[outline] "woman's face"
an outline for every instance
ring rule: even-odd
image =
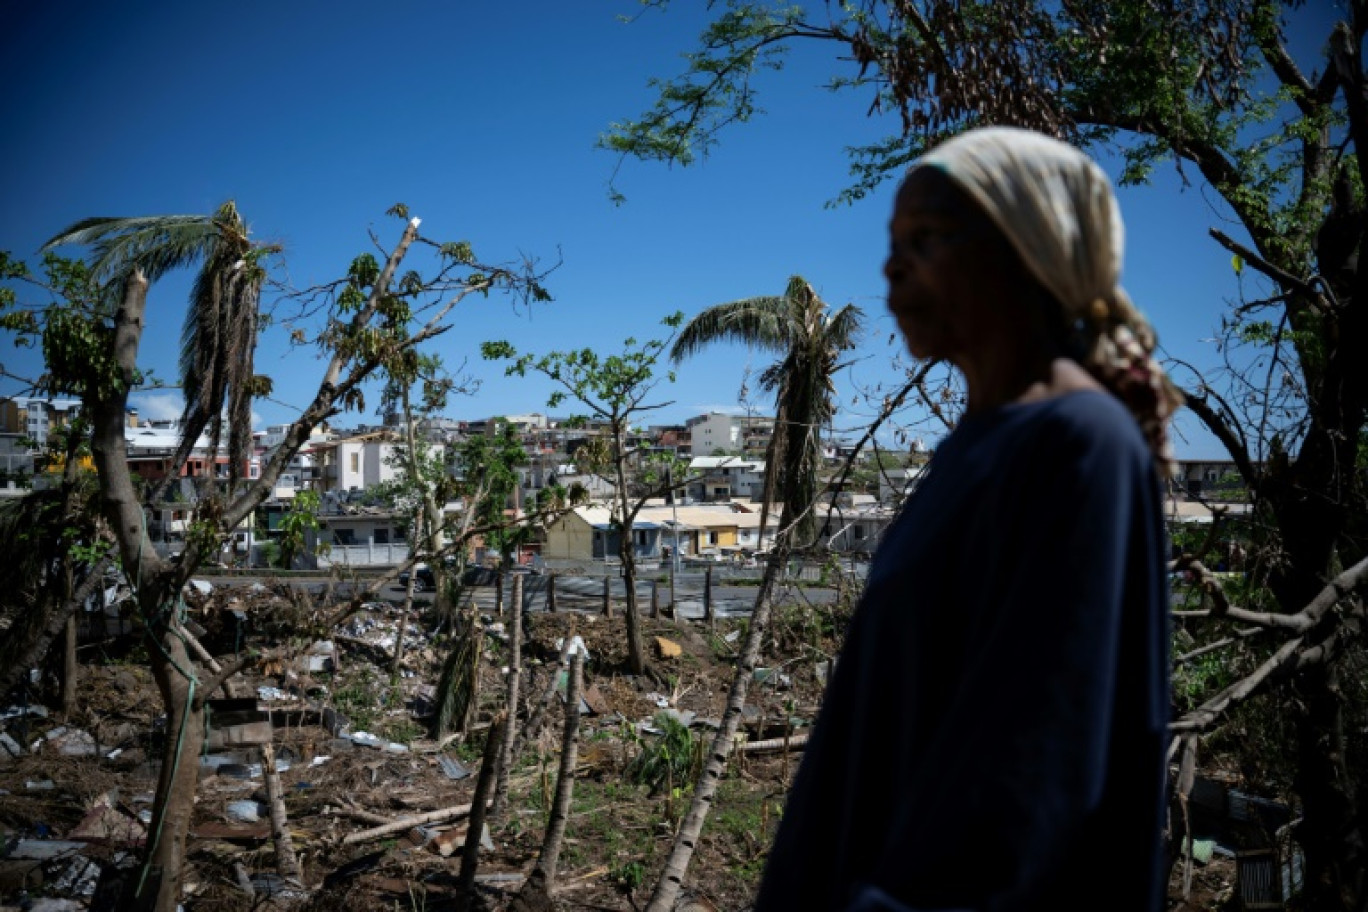
[[[883,271],[889,283],[887,303],[913,357],[943,359],[964,367],[964,358],[973,356],[975,338],[980,338],[990,322],[1001,318],[1003,303],[1021,291],[1013,277],[1019,275],[1018,260],[1004,237],[972,200],[937,169],[924,167],[912,173],[899,190],[890,229],[890,252]]]

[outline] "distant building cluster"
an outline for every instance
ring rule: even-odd
[[[774,419],[710,412],[677,425],[656,425],[632,434],[626,445],[640,455],[668,454],[688,466],[670,497],[648,501],[634,522],[632,551],[641,560],[749,560],[770,545],[782,519],[779,504],[771,504],[765,529],[761,527],[766,470],[765,455],[774,431]],[[314,536],[306,560],[317,565],[341,563],[357,566],[398,563],[408,557],[407,516],[378,494],[399,476],[408,437],[396,416],[379,426],[315,429],[284,466],[252,526],[236,532],[223,560],[251,561],[257,546],[278,534],[280,520],[300,490],[318,493],[322,527]],[[610,478],[580,469],[575,453],[608,430],[601,422],[575,422],[533,413],[472,420],[426,419],[413,428],[431,456],[453,455],[465,440],[511,426],[526,455],[517,486],[506,507],[510,517],[521,515],[550,487],[581,486],[589,502],[559,517],[517,556],[523,560],[612,561],[620,549],[609,506],[616,489]],[[818,507],[823,542],[839,552],[869,554],[924,468],[925,453],[875,465],[865,458]],[[63,466],[50,445],[79,413],[79,401],[49,397],[16,397],[0,400],[0,496],[18,496],[31,487],[50,483]],[[160,547],[173,552],[183,541],[202,478],[232,475],[227,454],[201,436],[160,504],[149,504],[149,534]],[[1179,460],[1169,484],[1169,519],[1182,522],[1209,522],[1213,502],[1238,511],[1249,501],[1231,462]],[[178,420],[146,420],[130,408],[125,429],[128,461],[134,475],[150,485],[172,472],[181,436]],[[280,424],[255,432],[251,451],[236,468],[239,479],[255,480],[285,442],[291,426]],[[829,483],[836,488],[837,468],[847,464],[853,447],[834,439],[822,445]],[[449,502],[447,513],[459,515],[465,505]],[[461,471],[452,459],[448,471]]]

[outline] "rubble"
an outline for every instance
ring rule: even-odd
[[[390,908],[385,883],[421,884],[431,898],[443,895],[428,875],[445,870],[460,853],[483,735],[504,691],[494,684],[509,661],[502,619],[491,618],[481,667],[482,693],[473,733],[446,745],[423,740],[450,634],[433,637],[417,619],[404,626],[405,674],[392,684],[389,665],[403,612],[385,603],[372,603],[327,637],[274,665],[234,679],[241,697],[208,701],[208,738],[193,762],[199,771],[185,908],[220,908],[224,897],[284,900],[327,889],[352,862],[373,858],[344,876],[355,882],[335,905],[318,898],[316,908]],[[52,899],[85,906],[92,875],[112,852],[133,853],[147,838],[155,778],[168,732],[156,686],[141,665],[90,665],[81,676],[85,711],[55,725],[39,705],[9,708],[0,717],[10,728],[0,745],[0,800],[12,818],[30,822],[13,842],[38,858],[11,857],[0,862],[0,906],[23,890],[59,891]],[[671,680],[626,675],[622,620],[564,611],[531,618],[523,657],[529,703],[555,685],[562,647],[589,659],[591,674],[582,693],[581,775],[614,784],[640,747],[631,730],[660,710],[697,732],[721,714],[730,666],[713,682],[707,640],[672,623],[646,619],[645,640],[665,655]],[[511,815],[480,830],[485,862],[479,881],[489,890],[515,890],[540,843],[541,770],[554,768],[558,725],[548,724],[527,745],[521,765],[510,774]],[[279,589],[215,583],[206,594],[194,586],[193,632],[221,663],[238,650],[277,648],[291,633],[263,622],[264,616],[288,610]],[[292,885],[275,867],[265,771],[257,748],[272,745],[289,829],[299,847],[305,886]],[[603,873],[625,860],[607,855],[580,829],[590,818],[575,813],[568,836],[580,843],[586,865],[567,873],[580,890],[599,890],[600,905],[621,904]],[[640,805],[613,809],[626,816],[619,833],[640,833],[660,851],[659,806],[642,792]],[[724,872],[729,864],[709,839],[709,864]],[[753,720],[781,718],[777,706],[767,706]],[[560,715],[559,702],[551,698],[548,714]],[[811,679],[795,669],[794,686]],[[772,763],[768,753],[746,763]],[[36,740],[38,756],[24,749]]]

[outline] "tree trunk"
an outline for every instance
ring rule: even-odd
[[[571,656],[567,686],[565,723],[555,797],[550,813],[547,828],[537,863],[529,876],[512,908],[516,909],[525,906],[545,908],[546,904],[537,905],[527,901],[534,893],[548,900],[555,886],[559,854],[564,838],[571,802],[577,758],[577,732],[580,718],[579,697],[581,688],[582,656],[576,653]]]
[[[65,645],[63,659],[61,710],[65,717],[69,718],[76,709],[79,668],[77,660],[77,643],[78,635],[76,615],[73,611],[68,617],[65,627]]]
[[[405,586],[404,600],[397,633],[391,671],[391,685],[396,684],[400,677],[401,665],[404,652],[404,642],[405,632],[413,612],[413,604],[417,573],[416,565],[410,569],[408,581]]]
[[[712,800],[729,758],[748,690],[759,656],[769,617],[773,590],[780,570],[787,558],[788,534],[783,532],[770,556],[758,591],[751,621],[719,729],[712,742],[707,760],[696,784],[689,811],[682,824],[645,912],[669,912],[673,908],[698,839],[712,804]]]
[[[1368,847],[1359,811],[1358,784],[1348,762],[1349,751],[1344,729],[1344,701],[1338,660],[1331,659],[1328,664],[1315,664],[1298,672],[1290,686],[1299,710],[1296,715],[1297,766],[1293,785],[1302,803],[1303,818],[1295,834],[1305,853],[1303,900],[1307,912],[1360,912],[1368,900]],[[1331,468],[1315,469],[1316,449],[1308,443],[1292,472],[1296,478],[1275,475],[1268,492],[1289,560],[1269,582],[1281,608],[1293,614],[1313,599],[1329,574],[1335,539],[1326,532],[1337,524],[1318,507],[1320,501],[1303,496],[1310,479],[1334,475]],[[1313,630],[1307,639],[1320,639]]]
[[[184,672],[195,673],[184,644],[169,631],[156,638],[148,634],[151,671],[160,689],[167,712],[166,741],[149,833],[147,853],[130,895],[125,895],[121,908],[141,912],[176,912],[198,777],[198,756],[203,746],[205,727],[205,712],[194,690],[194,681]]]
[[[495,719],[488,733],[482,759],[480,772],[473,798],[458,880],[468,898],[473,894],[479,859],[480,843],[485,823],[488,798],[498,774],[498,768],[502,755],[503,735],[507,722],[506,714]]]
[[[624,584],[626,591],[626,604],[624,612],[628,650],[628,662],[631,673],[639,675],[646,672],[647,663],[640,626],[640,617],[636,595],[636,568],[630,540],[623,549]]]
[[[520,728],[519,735],[514,748],[514,754],[519,754],[527,741],[538,736],[548,709],[556,692],[557,677],[562,666],[566,666],[573,646],[574,635],[573,626],[563,638],[562,647],[557,661],[550,669],[550,674],[545,688],[536,704],[531,710],[526,724]]]
[[[512,577],[512,605],[510,627],[510,654],[506,701],[507,721],[503,734],[497,780],[490,818],[497,821],[502,818],[507,801],[509,771],[514,761],[514,750],[518,730],[517,719],[520,691],[522,640],[522,612],[523,576],[519,574]]]
[[[434,701],[436,706],[430,734],[435,739],[439,739],[449,731],[467,732],[478,700],[479,686],[479,668],[483,650],[484,631],[477,607],[473,605],[468,609],[466,628],[454,637],[451,649],[440,676]]]
[[[1298,767],[1294,785],[1302,800],[1303,819],[1295,834],[1305,853],[1306,866],[1303,895],[1308,912],[1340,912],[1364,909],[1363,902],[1368,895],[1368,857],[1356,811],[1356,786],[1347,764],[1342,701],[1338,667],[1334,663],[1313,665],[1298,676],[1294,686],[1302,706],[1297,725]]]
[[[110,564],[110,559],[106,557],[92,567],[70,598],[64,604],[54,605],[44,603],[49,613],[37,634],[11,665],[0,670],[0,695],[8,694],[31,669],[43,661],[55,639],[64,632],[67,622],[102,583],[104,571]]]

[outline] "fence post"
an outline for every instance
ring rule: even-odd
[[[495,608],[496,612],[499,616],[503,616],[504,612],[504,576],[502,566],[496,574],[495,583]]]
[[[658,593],[659,584],[657,580],[651,580],[651,587],[650,612],[650,616],[653,620],[659,617],[659,591]]]
[[[705,569],[704,591],[703,596],[705,620],[711,625],[714,621],[713,601],[712,592],[712,567],[708,565]]]
[[[610,586],[611,580],[607,573],[605,567],[605,575],[603,579],[603,592],[602,596],[603,604],[603,615],[610,618],[613,616],[612,611]]]
[[[555,586],[556,582],[556,575],[554,571],[548,573],[546,596],[547,611],[554,614],[557,610],[556,590]]]

